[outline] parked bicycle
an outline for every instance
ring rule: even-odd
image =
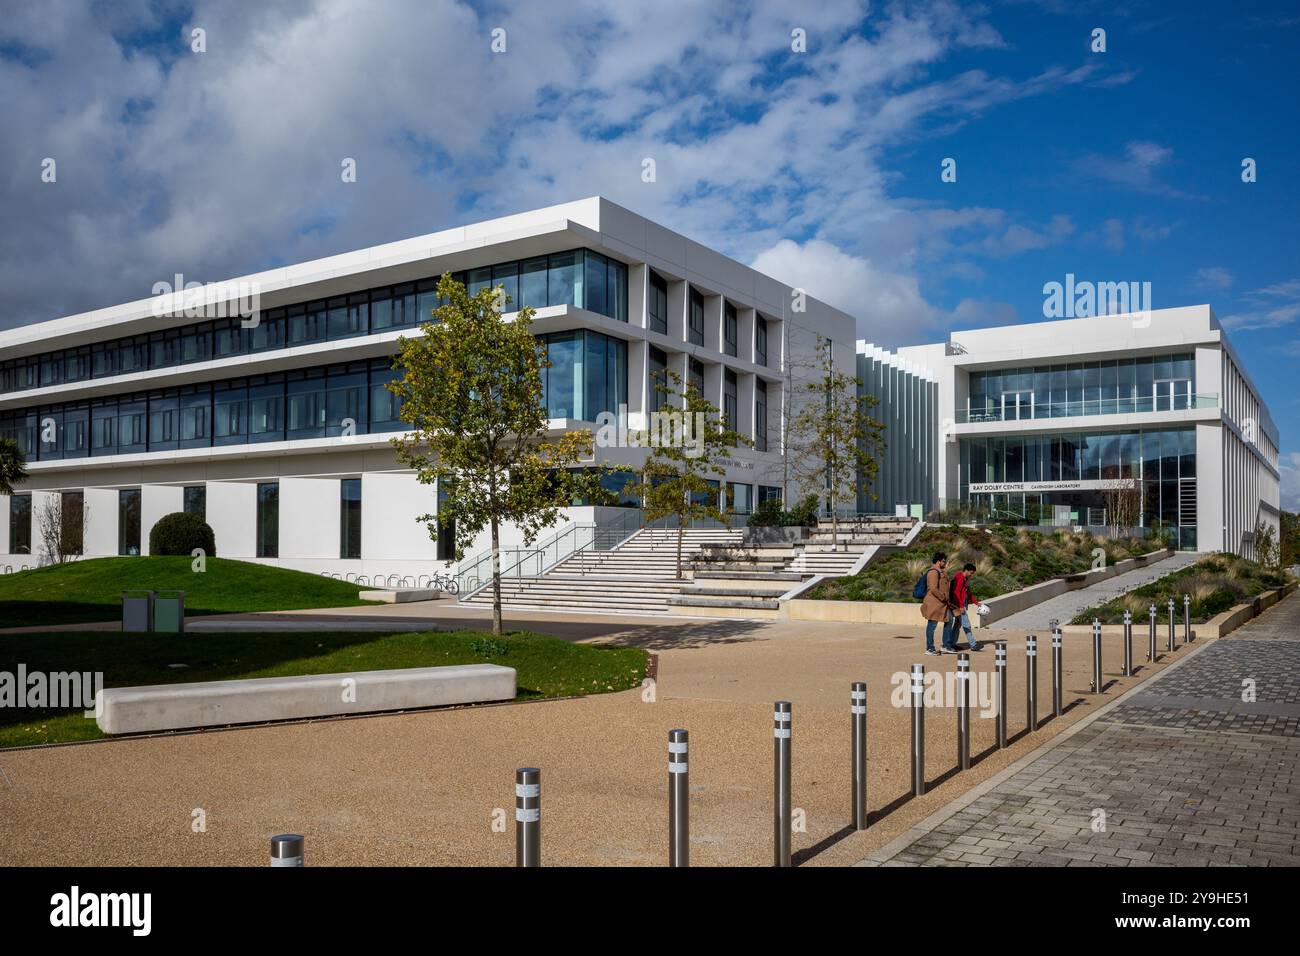
[[[442,572],[435,572],[431,577],[431,582],[434,587],[441,591],[452,594],[457,594],[459,591],[459,585],[454,575]]]

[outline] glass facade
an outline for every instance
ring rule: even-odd
[[[1193,428],[1117,432],[964,438],[960,440],[960,496],[1033,523],[1047,520],[1063,508],[1073,524],[1088,524],[1105,507],[1104,494],[1097,488],[1059,489],[1035,489],[1031,491],[971,491],[971,485],[1034,482],[1083,482],[1134,479],[1142,497],[1140,526],[1151,527],[1157,523],[1178,528],[1184,547],[1195,546],[1196,502],[1196,436]]]
[[[342,479],[340,483],[340,559],[361,559],[361,479]]]
[[[652,270],[648,270],[648,296],[647,303],[648,325],[650,329],[664,334],[668,333],[668,289],[666,280]]]
[[[755,449],[759,451],[768,451],[768,393],[766,380],[756,379],[755,384],[755,412],[754,433]]]
[[[258,483],[257,488],[256,534],[256,555],[261,558],[277,558],[278,554],[279,531],[278,527],[279,499],[279,486],[277,481],[270,483]]]
[[[736,307],[728,301],[724,305],[724,323],[723,327],[724,337],[724,350],[727,355],[738,356],[738,320]]]
[[[725,420],[725,427],[732,430],[738,430],[738,382],[736,372],[726,368],[724,376],[724,387],[722,412]]]
[[[9,531],[8,554],[30,554],[32,539],[32,496],[27,493],[9,497]]]
[[[179,328],[0,362],[0,393],[57,385],[111,376],[408,328],[432,320],[432,312],[438,305],[435,277],[418,282],[384,287],[262,311],[254,328],[243,328],[238,317],[191,323]],[[568,304],[627,322],[627,265],[585,248],[452,273],[471,293],[483,287],[503,284],[516,309],[525,306],[536,308]]]
[[[119,512],[118,519],[119,541],[119,555],[134,556],[141,554],[141,491],[137,489],[121,489],[119,493]]]
[[[1217,404],[1217,396],[1196,396],[1195,357],[1191,352],[1160,356],[1142,356],[1124,359],[970,372],[969,379],[969,405],[965,420],[972,422],[1179,410]]]
[[[768,366],[768,330],[767,321],[762,315],[756,315],[755,340],[755,365]]]
[[[545,345],[551,366],[542,370],[544,403],[551,418],[566,418],[593,422],[601,412],[617,413],[620,404],[627,404],[627,345],[625,341],[588,330],[575,330],[538,336]]]
[[[380,433],[402,429],[399,399],[383,386],[401,376],[386,357],[372,360],[144,392],[86,402],[49,405],[0,413],[0,436],[14,439],[29,460],[40,461],[322,437],[350,434]]]

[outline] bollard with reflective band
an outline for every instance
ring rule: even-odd
[[[912,736],[912,776],[914,797],[925,794],[924,719],[924,667],[920,665],[912,665],[911,672]]]
[[[1190,643],[1193,637],[1190,625],[1190,607],[1191,599],[1189,595],[1184,594],[1183,599],[1184,637],[1184,643]]]
[[[997,641],[995,645],[995,673],[997,685],[998,704],[996,718],[997,745],[999,749],[1004,749],[1007,745],[1007,646],[1005,641]]]
[[[1124,636],[1123,659],[1123,676],[1128,677],[1132,676],[1133,671],[1132,648],[1132,616],[1131,611],[1125,610],[1124,615]]]
[[[1176,648],[1175,617],[1175,605],[1173,599],[1169,598],[1167,606],[1168,610],[1168,625],[1167,648],[1169,652],[1173,652]]]
[[[774,709],[774,865],[778,867],[791,867],[792,812],[791,799],[791,753],[792,731],[792,704],[787,701],[777,701]]]
[[[1063,648],[1061,631],[1057,628],[1053,630],[1052,638],[1053,716],[1060,717],[1063,711],[1062,702],[1062,679],[1063,673],[1062,660]]]
[[[271,853],[270,866],[275,867],[304,867],[304,836],[297,834],[283,834],[271,837]]]
[[[1036,635],[1029,635],[1026,639],[1025,649],[1026,653],[1027,678],[1026,695],[1027,719],[1027,730],[1034,731],[1038,728],[1037,712],[1037,664],[1036,660],[1037,646]]]
[[[1157,655],[1157,610],[1155,605],[1151,604],[1149,608],[1149,637],[1148,662],[1155,662]]]
[[[684,728],[669,731],[668,747],[669,835],[669,867],[689,867],[689,783],[688,760],[688,732]]]
[[[853,825],[856,830],[863,830],[867,828],[867,704],[866,682],[856,682],[852,684],[850,702],[852,741],[852,791]]]
[[[1092,693],[1097,694],[1103,693],[1101,626],[1099,619],[1094,618],[1093,625],[1093,660]]]
[[[516,798],[516,867],[539,867],[541,862],[540,795],[540,768],[519,768],[516,772],[515,792]]]
[[[958,763],[961,770],[969,770],[970,762],[970,661],[969,653],[963,652],[958,655],[957,670],[957,721]]]

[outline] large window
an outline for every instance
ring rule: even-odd
[[[996,421],[1168,411],[1197,407],[1194,355],[1188,353],[1115,359],[1026,368],[973,371],[969,377],[969,421]],[[1202,401],[1213,402],[1212,396]]]
[[[705,338],[704,296],[697,290],[692,287],[689,291],[688,318],[688,336],[691,343],[704,346]]]
[[[768,363],[768,328],[767,321],[762,315],[756,315],[755,322],[755,363],[766,367]]]
[[[362,526],[361,497],[361,479],[343,479],[340,483],[340,559],[361,559],[361,530]]]
[[[201,484],[196,486],[187,486],[183,488],[183,505],[182,509],[185,513],[192,514],[206,521],[206,486]]]
[[[767,383],[761,379],[755,379],[755,424],[754,433],[755,449],[759,451],[768,451],[768,396]]]
[[[731,430],[738,431],[739,419],[738,420],[737,376],[734,371],[727,369],[724,376],[723,414],[725,418],[726,427]]]
[[[29,460],[46,460],[240,444],[401,430],[400,400],[383,386],[399,376],[386,357],[374,360],[159,390],[147,393],[0,413],[0,436],[14,439]],[[625,382],[626,346],[615,356],[614,383]]]
[[[84,493],[80,491],[67,491],[61,493],[61,544],[64,555],[82,555],[84,550],[85,511]]]
[[[652,270],[649,270],[647,311],[649,328],[655,331],[666,334],[668,330],[668,290],[667,281]]]
[[[687,387],[696,391],[699,395],[703,396],[705,392],[705,372],[703,363],[695,358],[690,358],[688,362],[688,376]]]
[[[258,314],[256,326],[244,328],[239,317],[187,324],[176,328],[0,362],[0,393],[36,388],[130,373],[398,329],[433,321],[432,312],[437,307],[436,278],[371,289],[323,300],[297,303]],[[627,322],[627,264],[590,250],[577,249],[516,261],[492,264],[452,274],[471,290],[500,284],[515,303],[507,309],[569,304]]]
[[[627,345],[625,341],[587,330],[573,330],[539,337],[546,347],[551,367],[542,370],[544,403],[549,417],[594,421],[601,412],[617,413],[620,405],[627,403]]]
[[[256,542],[256,557],[267,558],[278,558],[279,532],[278,522],[279,510],[279,483],[261,483],[257,485]]]
[[[738,356],[738,321],[736,307],[729,302],[725,302],[724,309],[724,349],[727,355]]]
[[[10,496],[9,503],[9,535],[8,550],[10,554],[30,554],[32,537],[32,496],[28,494]]]
[[[141,491],[137,489],[121,489],[119,493],[119,513],[118,518],[119,540],[119,555],[134,556],[141,554]]]
[[[654,346],[648,346],[648,411],[657,412],[668,404],[668,397],[664,390],[670,385],[667,375],[667,354]]]

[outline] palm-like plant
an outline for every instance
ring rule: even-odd
[[[24,481],[28,476],[25,456],[15,440],[0,437],[0,495],[12,495],[14,491],[13,485]]]

